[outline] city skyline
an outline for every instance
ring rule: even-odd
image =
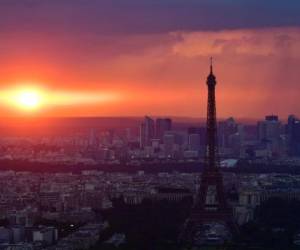
[[[101,116],[142,116],[146,114],[157,116],[205,117],[205,106],[206,100],[204,80],[207,72],[209,57],[213,55],[215,62],[214,68],[219,77],[217,97],[218,103],[218,117],[226,118],[231,116],[257,119],[271,113],[277,114],[285,118],[290,114],[300,115],[297,93],[299,79],[300,51],[300,39],[299,32],[300,20],[296,10],[300,7],[298,2],[291,0],[289,5],[277,0],[271,4],[254,1],[204,1],[198,2],[191,0],[185,2],[175,1],[165,3],[131,0],[123,3],[120,9],[109,1],[98,0],[89,2],[77,1],[26,1],[1,1],[0,20],[5,24],[0,29],[1,38],[0,77],[1,117],[10,116],[38,117]],[[38,100],[41,104],[39,108],[31,109]]]
[[[300,0],[274,1],[248,0],[0,0],[0,250],[91,250],[100,249],[143,250],[162,249],[185,250],[189,249],[264,250],[297,250],[300,245],[300,86]]]

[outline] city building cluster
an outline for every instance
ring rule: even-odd
[[[85,170],[81,174],[63,173],[40,173],[5,171],[0,172],[0,181],[2,189],[0,200],[0,213],[1,217],[0,238],[0,249],[87,249],[97,242],[103,229],[109,226],[109,222],[102,221],[101,213],[106,210],[112,208],[114,199],[121,199],[130,206],[141,204],[145,199],[154,201],[167,200],[171,202],[178,202],[188,197],[195,199],[201,180],[201,174],[190,173],[167,173],[147,174],[143,170],[133,174],[125,173],[108,173],[92,170]],[[283,174],[244,174],[224,173],[224,189],[230,203],[233,208],[234,216],[239,225],[244,224],[253,218],[255,208],[264,201],[272,197],[280,197],[286,199],[300,199],[300,176]],[[49,226],[49,221],[56,222]],[[63,231],[70,231],[64,236]]]
[[[276,159],[285,161],[293,160],[295,164],[298,164],[297,158],[300,157],[300,120],[293,115],[289,116],[287,123],[283,123],[276,115],[268,115],[264,120],[258,121],[256,125],[243,124],[236,122],[233,118],[229,118],[218,123],[218,140],[219,154],[221,159],[248,159],[260,161],[261,160]],[[155,123],[150,117],[145,117],[144,121],[141,125],[140,130],[140,151],[135,156],[135,158],[144,158],[170,160],[172,159],[183,160],[195,160],[203,158],[206,148],[206,127],[189,127],[183,130],[172,129],[172,121],[169,119],[157,119]],[[230,161],[224,161],[224,165],[230,163]]]
[[[80,165],[117,164],[140,165],[146,162],[160,163],[165,162],[188,162],[201,161],[205,155],[206,141],[206,126],[192,126],[187,123],[179,125],[170,118],[157,118],[156,120],[146,116],[140,124],[133,127],[106,130],[94,128],[76,131],[72,133],[47,135],[41,137],[29,136],[2,136],[0,140],[0,160],[14,160],[51,164]],[[221,160],[225,160],[221,165],[228,166],[234,165],[237,159],[247,159],[258,162],[263,162],[272,159],[282,163],[287,163],[291,165],[300,165],[300,120],[291,115],[286,123],[279,120],[278,116],[270,115],[255,124],[244,124],[236,122],[232,117],[218,122],[218,137],[219,153]]]

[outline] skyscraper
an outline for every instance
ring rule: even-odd
[[[200,155],[203,155],[205,151],[206,145],[206,129],[203,125],[203,127],[189,127],[188,130],[188,149],[194,151],[198,151],[199,156]]]
[[[281,150],[281,144],[282,144],[280,135],[282,134],[282,126],[277,116],[271,115],[270,116],[266,116],[264,121],[259,121],[257,126],[258,132],[258,138],[259,142],[267,148],[269,148],[272,154],[279,153]]]
[[[259,121],[258,124],[258,137],[259,141],[267,141],[274,142],[279,140],[281,125],[280,121],[278,120],[278,116],[270,115],[271,116],[266,116],[264,121]]]
[[[295,117],[296,116],[290,115],[288,118],[287,130],[288,140],[288,152],[290,156],[295,156],[299,157],[300,155],[300,120]]]
[[[162,143],[163,139],[165,132],[170,131],[172,128],[172,120],[169,118],[159,118],[157,119],[156,120],[156,129],[155,134],[156,132],[156,138],[161,140]]]
[[[238,126],[232,116],[224,121],[219,122],[218,126],[219,144],[221,148],[227,148],[231,146],[229,142],[229,140],[230,136],[238,132]]]
[[[155,130],[154,129],[154,120],[151,118],[147,116],[145,116],[144,120],[140,127],[140,147],[142,148],[146,146],[151,146],[151,141],[154,137]]]

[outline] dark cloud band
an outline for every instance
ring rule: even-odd
[[[195,30],[215,30],[249,28],[288,26],[300,26],[300,1],[294,0],[283,1],[281,0],[265,1],[257,0],[201,0],[166,0],[162,1],[154,0],[94,0],[92,1],[82,0],[0,0],[0,32],[22,31],[43,32],[85,33],[92,32],[99,34],[113,34],[158,33],[182,30],[188,31]]]

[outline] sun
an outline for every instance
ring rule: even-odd
[[[26,109],[31,110],[36,109],[40,106],[41,102],[41,96],[39,92],[35,90],[23,90],[17,93],[15,101],[16,101],[16,105],[24,109]]]

